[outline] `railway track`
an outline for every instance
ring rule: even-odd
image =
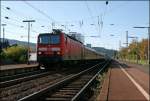
[[[43,77],[47,75],[58,73],[64,72],[65,73],[67,73],[67,72],[65,72],[65,70],[63,70],[59,69],[59,71],[51,70],[48,71],[44,69],[45,70],[39,70],[31,71],[24,73],[25,72],[16,74],[15,75],[1,76],[0,77],[1,82],[0,83],[0,88],[5,87],[11,86],[19,83],[27,81],[41,77]],[[71,72],[70,70],[68,71],[67,69],[68,69],[67,67],[66,71],[67,71],[69,72],[68,73],[72,73]],[[84,69],[83,66],[82,68]],[[89,63],[88,65],[90,65]]]
[[[23,73],[25,72],[21,73],[18,73],[13,75],[9,75],[1,76],[0,77],[1,82],[4,82],[10,80],[18,79],[24,77],[33,75],[43,73],[47,71],[45,70],[34,70],[36,71],[31,71],[27,72]]]
[[[105,68],[109,63],[111,61],[108,61],[104,63],[100,63],[96,65],[92,66],[92,67],[73,75],[70,75],[64,78],[58,82],[54,83],[53,84],[46,87],[40,90],[39,91],[29,95],[18,100],[21,101],[37,100],[40,101],[38,100],[44,101],[42,100],[49,101],[73,101],[81,99],[83,94],[87,89],[92,84],[95,79]]]
[[[36,74],[31,73],[33,74],[29,76],[24,76],[28,74],[28,73],[24,75],[23,76],[25,77],[20,77],[23,75],[19,75],[19,77],[18,78],[6,81],[0,82],[0,88],[7,87],[19,84],[20,83],[31,80],[38,78],[43,77],[47,75],[50,75],[52,73],[50,72],[39,72],[41,73],[37,72],[33,72]]]
[[[61,80],[65,78],[64,77],[72,75],[82,70],[78,69],[80,68],[76,69],[72,70],[73,69],[60,70],[56,72],[52,72],[50,71],[38,74],[27,76],[20,78],[12,80],[6,81],[0,83],[0,91],[1,89],[0,96],[0,100],[3,101],[9,101],[7,100],[12,101],[17,100],[23,98],[23,97],[38,91]],[[80,66],[84,71],[85,67],[83,64],[82,67]],[[93,65],[93,63],[89,64],[88,62],[89,66]]]
[[[30,67],[25,67],[19,68],[15,67],[17,68],[11,67],[14,69],[3,69],[5,70],[2,69],[0,74],[0,78],[6,77],[10,76],[17,75],[29,72],[38,71],[39,70],[38,66],[32,66]],[[6,66],[6,68],[7,68],[7,67]]]

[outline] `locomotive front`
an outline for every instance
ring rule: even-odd
[[[61,61],[62,61],[62,35],[63,37],[62,33],[58,33],[58,32],[56,33],[47,33],[39,34],[38,38],[37,51],[37,61],[38,61],[40,65],[47,65]]]

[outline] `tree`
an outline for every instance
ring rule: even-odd
[[[133,40],[129,45],[127,48],[122,48],[119,53],[121,57],[121,58],[126,59],[127,59],[127,57],[130,59],[134,60],[138,58],[139,59],[145,60],[149,58],[147,57],[148,55],[148,39],[144,39],[140,42],[136,42],[136,40]]]

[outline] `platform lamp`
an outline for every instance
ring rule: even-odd
[[[2,24],[3,28],[3,44],[4,44],[5,32],[5,28],[6,24]],[[0,34],[0,36],[1,36],[1,35]]]
[[[30,24],[31,22],[35,22],[35,20],[23,20],[23,22],[28,22],[28,57],[26,58],[28,58],[27,62],[28,66],[30,64],[29,60],[30,56],[30,52],[29,48],[30,48],[29,44],[30,40]]]

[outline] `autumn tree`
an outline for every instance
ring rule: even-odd
[[[138,60],[144,60],[148,59],[148,39],[143,39],[142,41],[138,42],[136,41],[138,40],[133,40],[129,45],[128,47],[124,48],[121,49],[119,53],[120,54],[120,58],[126,59],[130,59],[135,60],[138,58]]]

